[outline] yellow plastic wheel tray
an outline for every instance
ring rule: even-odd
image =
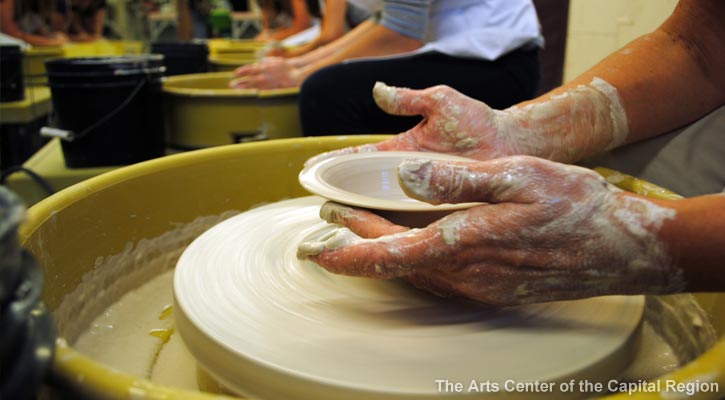
[[[247,55],[254,54],[270,45],[267,42],[241,39],[210,39],[206,42],[209,48],[209,54],[212,56],[216,56],[222,54],[240,54]]]
[[[116,41],[100,40],[95,42],[83,43],[69,43],[62,46],[32,47],[26,50],[24,56],[24,73],[27,85],[45,85],[47,81],[45,66],[45,61],[55,58],[68,57],[116,56],[128,54],[141,54],[143,51],[143,43],[139,41]]]
[[[164,83],[167,141],[171,146],[187,149],[193,149],[260,140],[296,137],[301,136],[301,130],[297,100],[298,89],[259,90],[249,89],[229,89],[228,84],[233,77],[231,73],[207,73],[174,76],[166,79]]]
[[[63,51],[62,47],[58,46],[56,47],[33,47],[25,50],[23,60],[23,73],[25,77],[25,83],[29,86],[37,86],[47,84],[47,79],[45,65],[45,61],[55,58],[63,57]]]
[[[18,124],[27,123],[50,113],[52,107],[51,102],[50,88],[37,86],[39,87],[26,87],[25,92],[24,99],[19,101],[0,103],[0,124]]]
[[[190,222],[199,216],[217,215],[232,209],[245,210],[254,205],[307,195],[298,183],[297,176],[306,159],[316,154],[338,148],[378,141],[386,136],[354,136],[350,137],[300,138],[219,147],[169,156],[118,169],[80,183],[60,192],[30,208],[26,221],[20,228],[21,243],[32,252],[44,269],[46,280],[43,299],[51,310],[55,310],[63,298],[73,291],[87,273],[93,270],[97,260],[119,253],[127,246],[157,237],[179,225]],[[164,398],[195,399],[220,399],[217,395],[198,393],[157,385],[146,380],[121,373],[86,357],[67,345],[59,345],[54,359],[53,374],[65,386],[99,399]],[[702,379],[719,383],[722,392],[725,382],[725,294],[705,294],[695,296],[709,314],[721,338],[716,345],[691,363],[662,378],[685,383]],[[636,393],[630,397],[625,394],[614,398],[641,399],[662,398],[657,393]],[[691,398],[714,399],[718,394],[700,392]]]
[[[250,64],[255,63],[259,59],[255,56],[250,56],[246,57],[242,56],[231,57],[215,56],[209,56],[209,62],[210,72],[226,72],[233,71],[237,68],[241,66]]]

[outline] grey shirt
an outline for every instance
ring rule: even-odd
[[[608,167],[646,180],[671,190],[686,197],[725,192],[725,106],[721,106],[691,125],[657,137],[620,148],[588,161],[587,165]]]

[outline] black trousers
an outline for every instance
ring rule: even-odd
[[[326,67],[309,76],[303,83],[300,93],[300,112],[304,136],[313,136],[347,134],[371,134],[398,133],[413,127],[422,119],[418,116],[410,117],[392,116],[379,109],[373,100],[372,89],[376,81],[381,81],[389,85],[417,89],[422,89],[441,84],[447,85],[468,96],[482,101],[495,109],[502,109],[531,98],[535,94],[540,76],[538,50],[517,50],[494,61],[458,58],[439,53],[429,53],[384,60],[353,61]]]

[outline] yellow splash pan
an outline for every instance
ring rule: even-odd
[[[232,71],[240,66],[253,63],[260,59],[264,50],[270,46],[269,42],[251,40],[237,39],[211,39],[206,42],[209,48],[209,62],[211,71],[215,72]]]
[[[302,135],[297,102],[298,88],[266,90],[246,89],[230,89],[227,84],[234,77],[230,72],[181,75],[167,78],[164,83],[167,141],[171,146],[188,149],[195,149],[244,142],[272,139],[298,137]]]
[[[208,59],[211,72],[227,72],[232,71],[241,66],[255,63],[259,59],[254,55],[250,55],[246,56],[242,55],[225,56],[220,55],[216,56],[210,56]]]
[[[98,41],[86,43],[68,43],[61,46],[41,46],[28,48],[24,53],[24,73],[28,85],[45,85],[47,81],[45,65],[45,61],[55,58],[84,57],[101,56],[116,56],[128,54],[139,54],[143,52],[143,43],[139,41],[121,41],[99,40]]]
[[[44,300],[51,310],[56,310],[63,298],[74,290],[85,274],[92,270],[97,259],[120,253],[127,244],[157,237],[176,226],[190,222],[198,216],[218,215],[230,209],[245,210],[254,205],[307,195],[297,182],[297,176],[306,159],[318,153],[344,147],[380,141],[387,136],[356,136],[350,137],[298,138],[217,147],[165,157],[114,170],[70,187],[33,206],[20,230],[21,243],[33,253],[45,271]],[[119,372],[86,357],[62,343],[57,349],[52,370],[54,379],[69,389],[100,399],[137,399],[141,398],[218,399],[225,397],[162,386]],[[684,383],[702,380],[719,383],[721,392],[725,386],[725,337],[712,348],[679,370],[660,379],[670,379]],[[695,297],[709,314],[720,336],[725,333],[725,294],[702,294]],[[636,393],[631,397],[626,394],[610,398],[659,399],[661,395],[652,393]],[[715,400],[712,393],[701,392],[690,398]],[[635,179],[620,180],[633,189],[640,186]],[[652,191],[652,186],[645,185],[646,191]],[[601,170],[604,175],[612,171]]]
[[[209,49],[210,55],[214,56],[222,54],[254,54],[258,51],[270,46],[268,42],[245,39],[229,39],[219,38],[217,39],[210,39],[206,41]]]

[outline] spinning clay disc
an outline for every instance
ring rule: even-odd
[[[323,198],[307,197],[289,200],[254,209],[224,221],[201,235],[187,248],[176,266],[174,285],[176,328],[199,363],[215,378],[232,391],[270,399],[390,399],[435,398],[452,394],[441,392],[440,381],[462,382],[467,390],[471,382],[558,382],[573,379],[605,380],[613,378],[628,363],[643,314],[643,296],[615,296],[505,308],[490,307],[462,300],[438,298],[398,280],[387,281],[341,276],[330,273],[311,262],[297,260],[296,253],[299,242],[318,239],[336,228],[317,217]]]

